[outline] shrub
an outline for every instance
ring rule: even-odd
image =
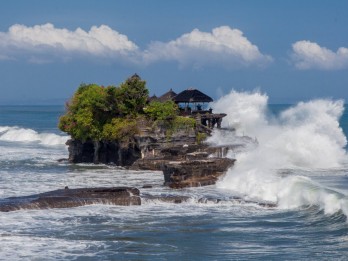
[[[198,132],[196,136],[196,140],[197,144],[202,144],[202,142],[204,142],[208,135],[207,134],[202,132]]]
[[[117,140],[121,142],[128,142],[132,136],[133,136],[139,132],[137,125],[137,123],[135,119],[123,118],[115,118],[113,119],[112,119],[111,123],[105,124],[103,128],[102,138],[105,140]]]
[[[152,121],[160,120],[160,121],[175,117],[177,115],[178,111],[178,106],[172,101],[167,101],[162,103],[162,102],[155,101],[150,103],[144,108],[144,112]]]
[[[177,130],[180,129],[186,129],[186,130],[190,129],[195,128],[196,124],[196,120],[193,118],[181,116],[178,116],[174,118],[173,123],[173,129]]]

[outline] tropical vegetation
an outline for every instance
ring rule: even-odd
[[[195,126],[195,120],[178,116],[178,107],[174,102],[170,101],[161,103],[157,101],[149,102],[149,92],[146,86],[146,82],[135,74],[117,87],[113,86],[104,87],[96,84],[81,84],[73,96],[66,104],[66,113],[60,119],[58,125],[59,129],[69,134],[72,138],[83,141],[90,140],[96,142],[103,140],[116,140],[120,142],[129,142],[132,137],[139,132],[139,128],[138,123],[144,119],[154,125],[165,122],[172,133],[175,129],[191,128]]]

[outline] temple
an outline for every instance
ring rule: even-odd
[[[190,88],[177,94],[171,89],[160,97],[153,96],[149,99],[163,102],[171,100],[178,104],[181,116],[186,116],[195,118],[197,122],[198,122],[212,130],[216,126],[217,128],[221,128],[222,119],[227,115],[224,113],[213,113],[212,108],[204,109],[207,103],[213,102],[212,98],[198,90],[194,88]]]

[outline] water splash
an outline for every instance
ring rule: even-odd
[[[236,128],[236,136],[245,134],[257,138],[259,145],[251,151],[244,151],[236,155],[237,163],[218,184],[219,188],[229,189],[247,198],[276,202],[282,208],[293,208],[305,205],[317,205],[327,213],[331,214],[341,210],[348,216],[348,201],[345,195],[328,189],[317,184],[308,177],[298,176],[280,176],[277,171],[284,168],[293,169],[324,169],[340,167],[347,159],[345,148],[347,140],[339,124],[339,120],[344,110],[344,102],[340,100],[319,99],[306,102],[301,102],[277,115],[271,115],[267,107],[268,96],[257,91],[252,93],[231,91],[231,93],[223,97],[212,105],[214,111],[220,111],[228,114],[225,125]],[[221,139],[221,133],[215,133],[209,141],[218,144]]]

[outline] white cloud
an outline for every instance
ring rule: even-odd
[[[335,52],[331,50],[321,46],[316,43],[308,41],[302,40],[297,42],[292,45],[293,51],[292,57],[295,65],[298,69],[303,69],[301,70],[310,69],[333,70],[343,69],[348,67],[348,48],[341,47]]]
[[[176,61],[181,66],[190,66],[196,68],[208,66],[225,67],[263,66],[273,61],[271,57],[260,52],[257,46],[251,43],[240,30],[224,26],[215,28],[210,32],[202,32],[196,29],[189,33],[185,34],[174,40],[167,42],[152,42],[146,50],[142,50],[126,36],[105,25],[94,26],[88,31],[78,28],[74,31],[63,28],[56,28],[53,24],[48,23],[42,25],[28,26],[16,24],[11,26],[7,32],[0,32],[0,60],[24,59],[31,63],[44,64],[57,59],[65,61],[69,61],[78,55],[87,57],[104,59],[108,61],[126,62],[139,65],[146,65],[166,61]]]
[[[176,61],[183,66],[192,65],[195,67],[200,67],[208,65],[221,65],[227,67],[235,67],[255,65],[259,66],[263,66],[272,61],[271,57],[260,52],[257,46],[251,43],[243,34],[239,29],[232,29],[228,26],[223,26],[212,29],[212,32],[202,32],[195,28],[192,32],[183,35],[175,40],[166,43],[160,42],[153,42],[144,53],[144,58],[147,63],[165,60],[172,61]]]
[[[128,40],[127,36],[121,34],[105,25],[98,26],[93,26],[88,32],[78,28],[74,31],[56,28],[52,24],[48,23],[43,25],[36,25],[32,27],[17,24],[10,27],[8,32],[0,32],[0,57],[8,57],[8,53],[13,56],[26,54],[47,54],[49,53],[57,55],[63,54],[68,55],[75,53],[84,54],[103,57],[129,55],[129,53],[135,52],[139,49],[134,43]]]

